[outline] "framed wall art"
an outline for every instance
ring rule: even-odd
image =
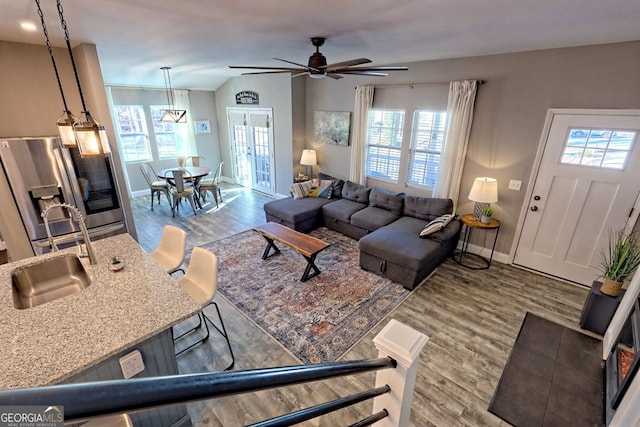
[[[208,120],[197,120],[193,123],[195,123],[195,130],[196,134],[202,134],[211,133],[210,121]]]
[[[314,118],[314,137],[316,141],[345,146],[349,145],[350,121],[350,112],[337,112],[315,111]]]

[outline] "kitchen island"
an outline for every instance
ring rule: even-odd
[[[0,266],[0,317],[2,321],[0,328],[0,389],[35,387],[72,381],[88,369],[111,359],[170,329],[175,324],[196,314],[202,308],[177,285],[173,280],[127,233],[92,242],[99,263],[90,266],[88,258],[80,258],[91,281],[90,286],[76,293],[27,309],[14,309],[11,274],[15,268],[69,253],[77,254],[77,248],[70,248]],[[126,262],[124,269],[114,272],[109,269],[110,259],[115,256]],[[170,360],[176,361],[171,347]]]

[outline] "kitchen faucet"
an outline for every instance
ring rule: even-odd
[[[92,244],[90,240],[82,213],[74,206],[64,203],[55,203],[50,205],[43,211],[41,215],[44,221],[49,243],[53,253],[59,250],[51,234],[49,226],[48,217],[50,210],[56,207],[65,208],[71,212],[71,216],[79,225],[85,244],[87,252],[87,255],[79,255],[82,256],[88,256],[92,266],[98,263]]]

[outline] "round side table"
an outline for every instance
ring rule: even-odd
[[[454,257],[458,264],[470,269],[487,269],[490,267],[494,252],[501,224],[500,221],[492,217],[489,224],[485,224],[474,218],[473,214],[467,214],[460,217],[465,229],[461,251],[455,254]],[[488,230],[495,230],[495,235],[490,257],[487,259],[481,255],[468,252],[468,243],[470,239],[471,233],[474,228]],[[483,265],[479,266],[474,266],[464,263],[462,258],[466,257],[474,257],[481,261]]]

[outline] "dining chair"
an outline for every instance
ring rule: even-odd
[[[222,202],[222,196],[219,181],[221,174],[222,169],[224,162],[221,162],[216,170],[214,176],[210,179],[206,179],[200,180],[198,187],[199,195],[202,201],[206,201],[206,192],[211,192],[215,200],[217,209],[219,206],[219,201]]]
[[[185,272],[181,267],[185,257],[186,249],[187,235],[185,231],[175,226],[170,225],[166,225],[163,230],[160,242],[156,249],[150,253],[150,256],[170,275],[178,271]]]
[[[185,158],[185,166],[206,166],[206,158],[202,156],[189,156]]]
[[[151,210],[153,210],[154,200],[154,195],[157,194],[158,204],[160,204],[160,199],[161,193],[164,193],[171,207],[171,202],[169,192],[169,186],[165,180],[158,180],[157,174],[150,163],[146,162],[140,164],[140,169],[150,189],[151,193]]]
[[[179,286],[197,302],[202,307],[201,311],[197,314],[199,321],[197,325],[174,338],[174,343],[178,341],[200,328],[204,324],[206,332],[203,337],[176,352],[176,356],[195,346],[206,341],[210,337],[210,332],[207,321],[225,338],[231,357],[231,364],[225,370],[232,368],[235,362],[235,358],[231,347],[229,338],[217,303],[213,301],[217,288],[218,266],[218,261],[215,254],[207,250],[200,247],[194,247],[186,274],[177,280]],[[219,327],[205,314],[204,309],[210,305],[214,305],[221,327]]]
[[[195,189],[192,185],[187,184],[187,181],[193,182],[192,174],[187,170],[177,169],[173,169],[166,172],[165,177],[170,188],[172,199],[172,214],[175,218],[175,211],[178,209],[180,200],[184,198],[188,199],[195,215],[196,215]]]

